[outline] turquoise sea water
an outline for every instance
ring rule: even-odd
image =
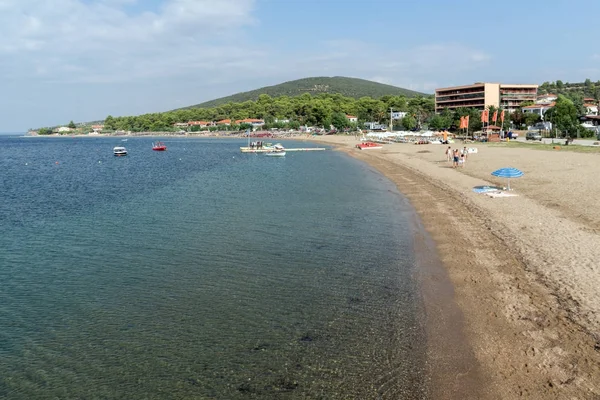
[[[168,152],[152,152],[150,138],[40,138],[0,137],[0,399],[406,399],[426,397],[425,353],[418,287],[414,275],[412,210],[391,182],[361,163],[335,151],[290,153],[282,159],[238,152],[245,141],[206,139],[165,138]],[[126,145],[128,157],[113,157],[113,146]],[[311,146],[306,143],[284,142],[287,147]]]

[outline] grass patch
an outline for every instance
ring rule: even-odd
[[[585,153],[600,153],[600,146],[585,146],[574,144],[570,144],[567,146],[564,145],[564,140],[563,140],[554,144],[545,144],[537,142],[533,143],[521,142],[514,141],[506,142],[493,143],[489,143],[488,146],[493,147],[520,148],[525,148],[537,150],[556,151],[565,151]],[[560,146],[560,150],[553,149],[556,146]]]

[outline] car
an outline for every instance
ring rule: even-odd
[[[528,131],[526,134],[526,140],[537,140],[542,141],[542,135],[538,132],[532,131]]]

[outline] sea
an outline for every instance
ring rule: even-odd
[[[394,184],[369,166],[338,151],[288,152],[284,158],[239,152],[246,139],[187,138],[163,137],[167,152],[152,151],[152,137],[63,137],[59,138],[0,136],[0,399],[427,399],[427,346],[414,249],[415,213]],[[315,147],[310,142],[282,141],[285,147]],[[125,146],[129,153],[127,157],[113,157],[114,146]]]

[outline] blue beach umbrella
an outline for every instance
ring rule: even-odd
[[[507,178],[508,186],[508,190],[512,190],[510,188],[510,178],[517,178],[523,176],[524,174],[523,172],[515,168],[501,168],[491,173],[491,175],[502,178]]]

